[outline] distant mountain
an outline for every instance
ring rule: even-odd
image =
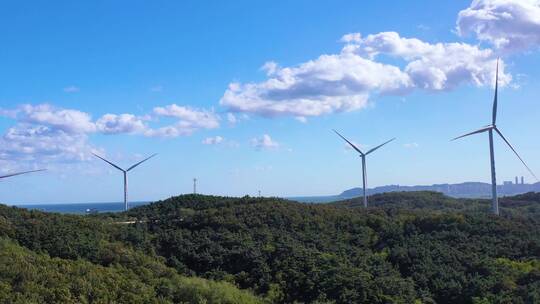
[[[491,184],[479,182],[466,182],[457,184],[444,184],[422,185],[411,186],[389,185],[367,189],[368,195],[391,192],[433,191],[442,193],[449,196],[459,198],[487,198],[491,196]],[[311,202],[315,203],[328,202],[344,199],[354,198],[362,195],[362,188],[354,188],[343,191],[342,194],[326,196],[315,196],[293,197],[289,198],[303,202]],[[540,182],[532,184],[525,184],[508,183],[497,186],[499,196],[508,196],[521,194],[529,192],[540,192]]]

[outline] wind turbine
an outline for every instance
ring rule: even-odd
[[[40,169],[38,170],[33,170],[20,172],[8,174],[6,175],[0,176],[0,179],[6,178],[19,175],[35,172],[44,171],[47,169]]]
[[[133,165],[127,169],[123,169],[115,164],[100,156],[94,153],[91,153],[95,156],[106,162],[115,168],[123,172],[124,182],[124,208],[126,212],[128,209],[128,183],[127,174],[128,172],[144,162],[157,155],[158,154],[154,154]]]
[[[492,112],[492,120],[491,124],[481,128],[475,131],[462,135],[451,140],[456,140],[464,137],[479,133],[488,132],[489,136],[491,171],[492,193],[492,211],[495,215],[499,215],[499,210],[497,194],[497,190],[495,166],[495,161],[493,139],[493,132],[495,131],[503,140],[510,148],[523,164],[530,173],[536,178],[535,174],[531,170],[513,147],[498,128],[496,125],[497,112],[498,92],[498,70],[499,60],[497,60],[494,98]]]
[[[367,198],[366,194],[367,178],[366,163],[366,159],[367,155],[368,155],[381,147],[394,140],[396,139],[394,138],[393,138],[369,150],[365,153],[364,153],[357,147],[343,136],[335,130],[333,130],[334,132],[350,145],[353,149],[357,151],[362,159],[362,164],[363,186],[363,199],[364,207],[367,207]]]

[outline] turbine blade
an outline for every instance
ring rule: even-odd
[[[499,128],[494,128],[495,130],[499,135],[511,149],[514,153],[519,159],[529,172],[537,181],[538,179],[531,169],[530,169],[524,161],[513,147],[509,142],[498,129]]]
[[[492,125],[496,125],[497,111],[498,93],[498,73],[499,59],[497,59],[496,75],[495,88],[495,92],[493,104],[492,117]]]
[[[364,155],[364,153],[351,142],[348,140],[335,130],[332,130],[345,141],[354,149],[359,153],[362,155]]]
[[[452,139],[451,141],[452,141],[465,137],[476,134],[484,132],[494,128],[494,127],[490,125],[491,126],[487,126],[475,131],[462,135]]]
[[[117,169],[124,172],[125,170],[121,168],[115,164],[100,156],[94,153],[91,153],[95,156],[106,162]]]
[[[40,169],[38,170],[33,170],[20,172],[8,174],[6,175],[0,176],[0,179],[14,176],[25,174],[29,173],[42,171],[46,171],[46,169]]]
[[[383,146],[392,141],[396,139],[397,138],[393,138],[389,140],[382,144],[371,149],[367,152],[366,151],[366,155],[367,155],[373,152]]]
[[[135,164],[128,168],[126,171],[127,172],[131,170],[144,162],[157,155],[158,154],[154,154],[150,156]]]

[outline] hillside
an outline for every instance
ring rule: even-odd
[[[491,200],[483,199],[476,199],[454,198],[446,196],[439,192],[423,191],[421,192],[392,192],[372,195],[369,199],[369,205],[373,208],[377,208],[407,210],[411,209],[415,210],[446,211],[458,212],[472,214],[488,214],[491,209]],[[502,217],[533,218],[540,216],[540,193],[531,192],[514,196],[499,198],[499,205]],[[329,204],[341,207],[354,208],[363,208],[363,201],[360,197],[333,202]]]
[[[195,195],[183,195],[132,209],[124,213],[81,216],[50,214],[0,206],[0,250],[9,254],[0,255],[0,269],[8,269],[12,264],[27,267],[13,261],[38,260],[43,269],[38,273],[48,273],[60,283],[53,286],[57,297],[67,295],[74,302],[86,302],[89,294],[97,294],[102,303],[114,298],[116,302],[149,303],[156,299],[172,302],[205,303],[534,303],[540,303],[540,223],[538,219],[540,194],[531,193],[501,200],[503,217],[494,217],[488,213],[489,201],[454,199],[433,192],[381,193],[370,198],[373,208],[358,208],[358,200],[349,200],[328,204],[303,204],[276,198],[238,198]],[[0,275],[0,295],[9,299],[27,299],[23,295],[39,297],[45,303],[50,296],[44,290],[44,276],[26,275],[14,278],[13,272],[3,271]],[[97,292],[103,288],[81,290],[80,284],[104,285],[109,277],[118,277],[119,283],[104,295]],[[96,275],[75,277],[82,272]]]
[[[64,215],[34,211],[0,205],[0,303],[214,303],[218,304],[263,303],[248,292],[241,291],[229,283],[210,281],[200,278],[183,276],[164,264],[164,259],[152,253],[150,249],[120,241],[122,239],[129,239],[131,243],[140,243],[130,233],[126,226],[115,224],[109,221],[82,216]]]
[[[372,197],[376,207],[367,209],[347,207],[347,202],[324,205],[306,205],[278,199],[248,198],[224,198],[187,195],[130,210],[127,215],[146,221],[132,228],[148,238],[150,246],[180,272],[233,282],[242,288],[249,288],[280,303],[304,302],[361,303],[479,303],[485,300],[491,303],[503,303],[509,299],[514,303],[531,303],[540,301],[540,224],[529,212],[538,212],[538,194],[501,201],[503,217],[494,217],[488,214],[489,202],[479,200],[457,200],[432,192],[392,193]]]

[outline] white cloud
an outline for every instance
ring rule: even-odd
[[[153,113],[158,116],[177,118],[178,122],[167,126],[156,129],[150,129],[145,132],[145,136],[160,137],[174,137],[192,134],[195,131],[201,129],[214,129],[219,127],[219,123],[220,117],[212,111],[196,109],[184,106],[180,106],[175,104],[171,104],[164,107],[156,107],[153,109]]]
[[[227,113],[227,121],[231,124],[236,124],[238,121],[237,117],[232,113],[228,112],[230,113]]]
[[[533,48],[537,48],[540,44],[540,1],[536,0],[474,0],[469,7],[459,12],[457,23],[457,30],[459,35],[463,36],[473,33],[478,40],[488,42],[500,49],[511,52]]]
[[[17,112],[17,118],[22,121],[33,124],[49,126],[53,128],[61,130],[68,133],[85,133],[94,132],[96,129],[95,125],[92,121],[91,116],[87,113],[76,110],[58,108],[48,104],[42,104],[34,106],[27,104],[20,107]]]
[[[50,167],[59,162],[68,163],[86,160],[91,157],[90,152],[95,149],[88,141],[88,134],[96,131],[96,127],[89,114],[76,110],[58,108],[48,104],[39,105],[24,105],[9,111],[17,122],[13,127],[8,128],[0,140],[0,159],[4,165],[10,165],[16,167],[21,163],[31,162],[37,165]]]
[[[80,91],[80,88],[75,86],[68,86],[63,89],[64,92],[69,93],[75,93]]]
[[[415,38],[402,38],[395,32],[385,32],[374,35],[369,35],[354,45],[354,52],[375,60],[379,54],[390,55],[405,60],[406,64],[404,70],[410,78],[414,88],[432,90],[445,90],[452,89],[462,84],[472,84],[478,86],[491,85],[495,78],[496,56],[492,50],[484,49],[464,43],[427,43]],[[499,79],[501,85],[509,84],[511,76],[504,73],[504,63],[501,61]]]
[[[279,68],[277,63],[273,61],[268,61],[270,62],[266,62],[261,68],[264,72],[265,71],[268,76],[270,76],[274,74],[278,71]]]
[[[179,106],[175,104],[173,104],[163,107],[155,107],[153,111],[155,115],[161,116],[179,118],[179,125],[186,128],[198,128],[211,129],[219,127],[219,116],[211,111],[194,109],[189,107],[183,106]]]
[[[199,129],[211,129],[219,126],[219,117],[212,112],[192,109],[175,105],[155,109],[156,116],[169,116],[178,119],[173,124],[162,127],[152,128],[147,124],[151,119],[151,115],[137,116],[130,114],[105,114],[94,122],[89,114],[78,110],[60,108],[47,104],[31,105],[25,104],[12,110],[0,109],[0,116],[10,117],[16,120],[16,124],[8,129],[0,139],[0,163],[8,167],[16,166],[19,161],[31,161],[37,164],[44,164],[51,165],[55,162],[61,162],[66,163],[90,159],[90,151],[98,149],[89,143],[89,135],[98,133],[103,134],[133,134],[147,136],[175,137],[183,135],[188,135]]]
[[[0,116],[14,119],[16,118],[18,111],[19,110],[13,110],[0,108]]]
[[[265,134],[260,137],[251,139],[251,145],[258,150],[264,150],[275,149],[279,148],[280,144],[272,139],[268,134]]]
[[[350,34],[345,34],[340,40],[341,42],[350,43],[355,42],[359,42],[361,39],[361,34],[359,33],[348,33]]]
[[[4,160],[8,160],[12,162],[29,161],[40,163],[53,162],[68,162],[86,160],[91,157],[90,153],[94,148],[88,142],[87,134],[81,133],[71,133],[55,128],[48,126],[39,126],[22,123],[10,128],[9,128],[0,140],[0,159]]]
[[[351,53],[342,53],[335,55],[323,55],[316,59],[291,68],[281,68],[275,71],[271,78],[261,83],[232,83],[220,101],[221,104],[235,111],[253,113],[269,117],[284,115],[301,116],[317,116],[325,114],[355,110],[366,106],[370,91],[383,91],[387,92],[403,90],[410,85],[409,77],[396,67],[375,62]]]
[[[202,142],[203,144],[208,145],[216,145],[222,143],[224,140],[224,138],[220,136],[214,136],[216,137],[211,137],[205,138]]]
[[[359,33],[349,33],[341,39],[347,43],[339,54],[321,55],[316,59],[291,67],[280,67],[274,62],[266,63],[262,68],[267,72],[268,80],[256,83],[231,83],[220,100],[220,104],[235,112],[253,113],[265,117],[287,116],[300,117],[308,117],[362,109],[368,104],[368,97],[374,94],[395,95],[406,94],[416,89],[434,91],[449,90],[463,84],[470,84],[478,86],[490,85],[494,82],[496,55],[491,49],[484,49],[464,43],[428,43],[415,38],[404,38],[394,32],[384,32],[362,38]],[[377,61],[380,54],[389,55],[400,60],[401,64],[393,65]],[[501,62],[500,77],[501,85],[508,84],[512,77],[504,72],[504,63]]]
[[[96,126],[98,131],[105,134],[117,134],[121,133],[138,134],[143,134],[148,128],[145,124],[142,119],[135,116],[131,114],[106,114],[96,121]]]
[[[23,105],[12,111],[6,110],[2,110],[1,114],[5,116],[9,115],[23,123],[46,126],[63,131],[67,133],[76,134],[100,133],[107,134],[139,134],[147,136],[152,136],[175,137],[183,135],[188,135],[199,129],[213,129],[219,127],[219,116],[210,111],[204,110],[199,110],[174,104],[163,107],[158,107],[154,108],[154,115],[170,117],[179,119],[176,122],[170,125],[153,129],[144,122],[151,119],[149,115],[141,116],[126,113],[122,114],[106,114],[94,122],[89,114],[78,110],[58,108],[48,104],[41,104],[39,105]]]

